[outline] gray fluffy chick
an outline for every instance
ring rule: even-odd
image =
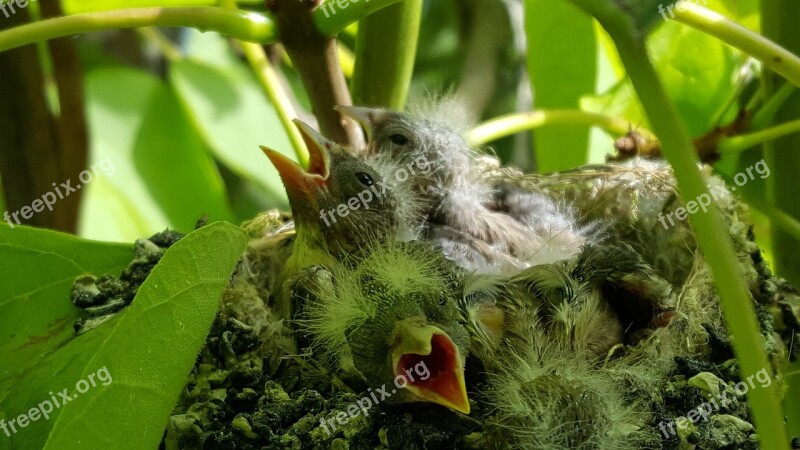
[[[516,198],[518,215],[494,210],[491,206],[495,201],[495,188],[483,178],[483,169],[492,158],[483,158],[473,151],[457,128],[422,115],[359,107],[338,106],[339,111],[361,123],[369,137],[369,143],[360,156],[370,159],[389,159],[396,168],[409,169],[395,175],[396,180],[410,185],[410,190],[422,198],[425,214],[421,215],[423,237],[436,243],[447,257],[466,269],[482,273],[511,275],[534,265],[548,263],[573,257],[587,240],[584,229],[579,228],[566,210],[558,206],[546,195],[522,193]],[[414,166],[424,170],[425,176],[406,176]]]

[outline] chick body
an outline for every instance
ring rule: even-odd
[[[312,294],[316,299],[304,306],[299,324],[311,341],[311,346],[333,366],[345,371],[354,370],[373,388],[397,382],[395,377],[404,376],[409,385],[391,401],[430,401],[464,412],[469,412],[464,381],[464,367],[469,339],[465,328],[459,321],[460,316],[457,307],[458,278],[454,266],[426,244],[414,243],[383,242],[370,244],[359,254],[342,264],[334,265]]]
[[[649,359],[640,354],[626,354],[625,347],[637,341],[639,332],[660,328],[659,318],[673,307],[673,294],[668,283],[656,274],[629,245],[615,244],[585,246],[576,258],[532,267],[510,278],[480,275],[472,276],[466,284],[461,306],[471,338],[470,354],[483,362],[487,378],[485,388],[478,394],[489,411],[484,434],[486,448],[553,449],[637,449],[659,444],[659,438],[648,426],[651,417],[647,400],[630,393],[632,386],[647,393],[665,375],[664,359]]]
[[[485,273],[500,273],[511,274],[530,266],[560,260],[576,254],[585,239],[567,215],[553,204],[547,209],[550,215],[540,216],[533,213],[518,217],[491,209],[495,188],[482,177],[485,159],[479,158],[466,141],[461,133],[444,123],[405,113],[378,109],[339,107],[340,111],[360,121],[368,131],[371,140],[363,153],[367,157],[379,155],[403,165],[420,160],[431,167],[425,176],[410,177],[407,182],[411,191],[421,197],[425,213],[421,217],[424,222],[425,237],[436,243],[447,257],[465,268]],[[549,199],[543,196],[536,199],[547,204]]]
[[[328,266],[344,255],[357,249],[364,241],[391,238],[396,226],[395,213],[395,200],[392,193],[383,188],[381,175],[368,164],[348,154],[339,146],[323,137],[302,122],[296,121],[309,150],[311,162],[307,171],[286,157],[271,149],[261,147],[279,172],[287,192],[293,216],[294,235],[290,254],[279,276],[275,307],[285,319],[291,318],[293,308],[291,296],[292,289],[312,266]]]

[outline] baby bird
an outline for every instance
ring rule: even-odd
[[[394,199],[391,193],[381,186],[382,180],[377,171],[364,162],[346,153],[341,147],[326,139],[301,121],[295,120],[309,151],[310,161],[307,171],[281,153],[265,147],[261,147],[279,173],[285,187],[292,211],[295,233],[290,255],[278,278],[278,300],[275,307],[285,319],[291,318],[290,293],[297,277],[310,267],[316,265],[325,266],[334,262],[342,255],[357,249],[363,240],[385,238],[395,228]]]
[[[467,281],[460,305],[471,340],[470,353],[482,361],[487,373],[486,387],[478,393],[491,414],[485,421],[484,444],[485,448],[556,449],[625,449],[648,448],[659,440],[646,430],[650,405],[638,395],[627,395],[633,384],[644,390],[659,379],[644,367],[651,363],[638,356],[625,354],[621,344],[633,344],[641,331],[665,325],[663,318],[674,306],[670,285],[656,275],[629,246],[615,244],[595,245],[586,246],[578,256],[569,260],[529,268],[508,280],[504,277],[475,275]]]
[[[360,122],[369,136],[369,145],[361,154],[367,158],[380,155],[399,165],[407,165],[420,160],[430,167],[425,176],[409,177],[406,182],[412,191],[421,197],[424,210],[425,237],[435,242],[447,257],[466,269],[487,273],[513,274],[533,265],[557,261],[575,255],[586,240],[569,215],[562,211],[545,195],[526,196],[526,210],[531,212],[516,217],[505,212],[494,211],[490,207],[494,198],[494,187],[485,181],[480,173],[486,162],[473,151],[459,132],[442,123],[401,112],[348,106],[337,106],[340,112]]]
[[[323,272],[317,272],[319,280],[310,294],[316,299],[305,304],[298,320],[301,331],[305,333],[316,353],[323,355],[330,365],[360,375],[374,390],[384,385],[392,388],[391,401],[426,401],[442,405],[465,414],[469,414],[470,406],[465,389],[464,372],[469,338],[459,319],[457,304],[458,281],[455,267],[430,246],[418,243],[385,242],[366,246],[364,255],[355,265],[338,264]]]
[[[591,362],[605,358],[614,346],[632,341],[644,330],[664,326],[674,306],[674,298],[670,284],[655,273],[629,245],[613,243],[587,245],[576,258],[531,267],[510,278],[500,277],[474,276],[466,285],[461,307],[473,340],[472,353],[486,361],[501,361],[525,348],[532,348],[542,345],[539,341],[547,337],[548,345]]]

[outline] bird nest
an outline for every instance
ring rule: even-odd
[[[568,353],[552,351],[547,333],[531,328],[541,346],[516,351],[488,376],[490,362],[467,356],[466,379],[472,409],[468,416],[431,403],[383,401],[373,387],[333,367],[310,348],[295,347],[295,331],[268,306],[292,233],[290,217],[272,210],[243,225],[252,239],[224,295],[220,311],[168,425],[162,447],[168,449],[378,449],[451,448],[620,449],[635,448],[758,449],[747,405],[747,392],[781,382],[786,360],[798,357],[796,347],[791,355],[786,350],[800,328],[800,299],[793,288],[771,274],[752,238],[746,207],[728,193],[716,199],[728,226],[757,311],[763,340],[773,365],[748,380],[741,380],[710,274],[687,223],[662,226],[658,217],[681,206],[670,169],[663,163],[636,161],[623,164],[586,167],[561,174],[534,176],[492,167],[486,173],[526,190],[540,192],[574,208],[585,223],[604,223],[606,235],[635,249],[660,277],[668,281],[676,295],[667,313],[642,320],[648,324],[626,334],[625,343],[613,347],[603,359],[589,363]],[[723,182],[709,175],[708,183],[722,190]]]

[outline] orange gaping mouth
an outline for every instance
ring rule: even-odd
[[[315,199],[317,194],[314,188],[325,186],[330,174],[330,152],[334,144],[315,131],[308,125],[298,120],[293,121],[303,137],[309,152],[309,169],[305,170],[293,160],[274,150],[263,146],[261,148],[277,170],[290,197],[298,194],[305,198]]]
[[[427,325],[401,324],[397,334],[398,344],[393,356],[395,376],[404,376],[407,382],[407,389],[422,400],[436,403],[466,414],[471,412],[464,381],[463,362],[459,351],[450,337],[438,328]]]

